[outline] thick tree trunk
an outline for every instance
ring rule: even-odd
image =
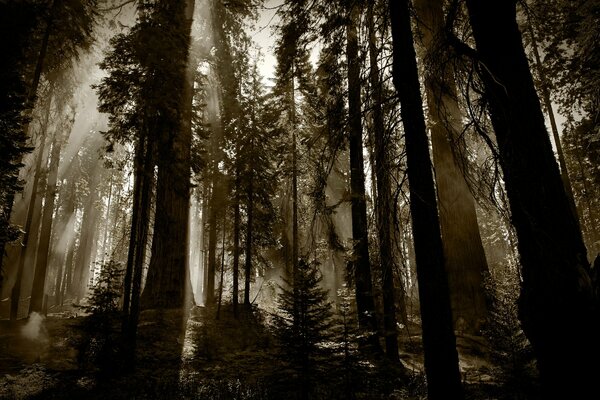
[[[56,194],[56,188],[60,155],[63,141],[62,136],[54,140],[50,157],[50,162],[47,181],[46,191],[42,222],[41,226],[40,241],[38,246],[34,277],[32,287],[31,296],[31,300],[29,308],[29,313],[36,312],[41,312],[44,298],[46,275],[48,264],[50,245],[52,234],[53,217]],[[57,131],[56,136],[60,135]]]
[[[480,63],[479,72],[485,87],[485,92],[497,141],[507,194],[511,208],[512,222],[516,230],[522,268],[522,287],[520,301],[520,317],[524,330],[532,345],[538,362],[544,398],[585,398],[596,390],[596,381],[599,374],[599,352],[597,340],[600,335],[598,307],[589,275],[590,270],[581,233],[571,208],[551,146],[516,20],[516,1],[494,0],[485,2],[466,0]]]
[[[443,0],[419,0],[414,3],[422,25],[421,36],[425,63],[427,72],[425,84],[429,114],[429,126],[431,135],[440,220],[453,316],[455,329],[476,334],[488,315],[485,294],[483,288],[483,274],[488,268],[478,224],[474,200],[451,146],[466,146],[459,137],[462,130],[462,114],[458,104],[456,86],[453,79],[452,72],[447,64],[440,65],[440,48],[445,26],[443,7]]]
[[[425,370],[427,378],[429,399],[459,399],[463,397],[455,338],[453,330],[450,300],[436,200],[436,196],[424,116],[409,10],[409,0],[395,1],[389,1],[393,42],[393,79],[401,104],[401,115],[404,127],[410,196],[410,202],[419,291],[425,361]]]
[[[373,294],[368,242],[366,200],[362,135],[360,66],[358,56],[358,44],[357,23],[361,14],[358,5],[351,5],[349,11],[349,20],[346,28],[347,32],[348,90],[350,164],[351,205],[352,211],[353,259],[351,263],[354,273],[359,325],[367,337],[366,342],[375,352],[380,351],[377,335],[377,324]]]
[[[176,29],[186,38],[180,43],[182,47],[177,49],[177,53],[181,55],[181,65],[176,66],[180,75],[181,83],[174,86],[182,88],[182,94],[177,94],[180,100],[178,105],[180,113],[180,120],[178,126],[163,126],[160,122],[157,126],[163,134],[159,143],[161,154],[158,163],[158,175],[154,232],[152,243],[152,253],[141,304],[145,309],[158,308],[185,308],[191,301],[191,287],[188,268],[188,250],[191,161],[191,127],[194,69],[189,66],[189,51],[194,5],[194,0],[179,0],[183,3],[177,3],[173,6],[177,13],[181,13],[177,23],[182,25]]]
[[[377,229],[380,253],[379,255],[382,284],[384,320],[384,334],[386,346],[386,357],[395,363],[400,363],[397,333],[397,326],[394,279],[395,260],[391,235],[391,230],[394,226],[390,224],[389,218],[395,206],[392,197],[390,176],[391,164],[389,156],[382,106],[382,96],[375,26],[373,12],[373,5],[370,1],[367,10],[367,20],[369,35],[370,82],[373,93],[372,115],[373,121],[374,151],[374,170],[376,186],[375,204]],[[401,298],[402,303],[405,298]]]

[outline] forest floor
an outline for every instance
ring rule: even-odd
[[[82,357],[84,347],[89,355],[99,339],[90,338],[84,329],[85,317],[73,311],[52,314],[37,323],[21,319],[16,325],[0,320],[0,399],[154,399],[173,398],[196,399],[269,399],[290,398],[290,388],[285,388],[287,372],[278,355],[277,345],[270,327],[269,315],[257,309],[241,312],[237,320],[229,308],[225,306],[217,319],[214,310],[195,306],[184,325],[181,315],[173,312],[144,311],[140,318],[136,364],[134,372],[126,372],[118,358],[110,355],[98,358]],[[378,368],[368,363],[360,371],[360,383],[350,395],[339,391],[339,385],[330,392],[321,390],[315,398],[332,399],[426,399],[420,328],[415,324],[401,333],[402,360],[408,371],[408,378],[396,379],[392,368]],[[508,390],[509,381],[499,378],[501,374],[491,361],[489,347],[482,336],[457,336],[457,345],[467,399],[509,399],[532,398],[521,391]],[[326,372],[316,384],[326,388],[329,378]],[[104,351],[115,353],[116,347],[106,346]]]

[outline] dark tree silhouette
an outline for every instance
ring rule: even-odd
[[[448,283],[446,274],[434,183],[418,76],[418,72],[409,11],[410,2],[405,0],[389,2],[393,43],[393,79],[401,104],[401,112],[405,135],[412,222],[419,291],[425,361],[425,370],[427,377],[429,399],[463,398],[458,361],[458,357],[453,329]]]
[[[478,71],[483,82],[499,151],[514,226],[517,233],[523,280],[520,301],[520,319],[537,356],[544,396],[555,398],[566,397],[585,397],[593,388],[598,371],[598,352],[597,339],[599,332],[598,305],[589,275],[590,268],[578,223],[572,212],[553,153],[537,93],[535,89],[516,19],[516,2],[497,1],[481,2],[468,0],[467,5],[477,49]],[[567,329],[556,329],[556,321],[560,321]]]

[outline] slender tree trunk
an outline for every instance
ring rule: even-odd
[[[516,230],[522,269],[522,285],[519,315],[525,332],[533,347],[541,377],[543,396],[547,398],[585,398],[596,389],[596,381],[600,373],[598,338],[600,334],[598,304],[591,283],[585,247],[577,221],[574,215],[555,159],[516,20],[516,2],[500,0],[480,1],[466,0],[467,7],[479,58],[479,73],[483,82],[498,146],[513,223]],[[564,329],[557,329],[557,320]]]
[[[452,323],[450,300],[436,200],[435,189],[426,130],[409,10],[410,6],[409,0],[389,1],[393,43],[393,81],[399,96],[405,136],[413,236],[415,250],[422,324],[423,342],[429,399],[463,399],[455,338]]]
[[[97,185],[99,172],[94,168],[90,166],[90,172],[91,176],[89,184],[89,192],[84,207],[79,243],[71,287],[71,293],[76,297],[77,301],[81,300],[86,295],[93,248],[93,241],[95,233],[97,218],[97,212],[95,205],[97,198]]]
[[[142,199],[144,196],[144,190],[148,191],[153,189],[147,185],[148,175],[154,174],[154,163],[147,164],[145,163],[150,153],[150,137],[139,138],[136,148],[134,164],[135,168],[132,207],[132,213],[127,261],[124,279],[124,288],[122,312],[122,332],[126,335],[130,334],[129,326],[131,313],[132,285],[135,267],[138,260],[141,256],[142,239],[140,234],[148,224],[148,218],[142,218],[143,214],[148,214],[150,210],[142,208]],[[145,248],[146,243],[142,244]]]
[[[391,229],[389,218],[394,207],[391,190],[390,175],[391,164],[389,158],[388,148],[382,106],[382,97],[378,61],[378,53],[372,3],[368,3],[367,20],[369,35],[370,81],[373,92],[372,116],[373,120],[374,152],[374,170],[376,185],[375,203],[380,254],[379,253],[382,283],[384,318],[384,334],[386,346],[386,357],[394,363],[400,363],[397,333],[397,327],[394,281],[394,274],[395,258],[392,250]]]
[[[135,242],[130,244],[133,248],[134,253],[133,258],[131,297],[129,315],[125,331],[125,337],[129,352],[128,362],[133,362],[133,357],[136,346],[137,330],[140,312],[140,297],[142,285],[143,268],[146,260],[146,253],[148,245],[149,229],[149,221],[150,217],[152,196],[154,185],[154,157],[156,150],[149,134],[146,143],[143,149],[145,152],[143,155],[144,161],[141,169],[139,189],[139,210],[136,231],[136,235]]]
[[[368,242],[367,217],[364,168],[362,134],[360,68],[358,56],[358,37],[356,24],[360,16],[360,8],[356,5],[351,5],[349,11],[349,20],[346,28],[347,32],[348,90],[350,165],[351,202],[352,216],[353,256],[352,266],[354,274],[359,325],[367,336],[366,343],[376,352],[380,351],[377,335],[377,324],[373,294]]]
[[[292,134],[292,256],[291,262],[292,266],[292,276],[295,280],[298,272],[299,242],[298,208],[298,164],[296,125],[296,113],[295,90],[295,66],[292,62],[292,69],[290,103],[290,115]]]
[[[206,244],[205,219],[207,214],[208,206],[208,201],[206,192],[210,192],[203,188],[202,197],[202,207],[200,225],[201,229],[201,233],[199,236],[199,243],[197,244],[199,248],[198,258],[199,268],[198,273],[197,286],[201,292],[200,298],[202,303],[205,303],[206,299],[206,290],[205,286],[206,278],[206,259],[205,255],[206,251]]]
[[[110,214],[111,209],[113,193],[113,178],[114,172],[111,171],[109,182],[109,190],[107,204],[106,208],[105,221],[104,231],[102,245],[101,260],[100,264],[104,266],[105,258],[106,260],[107,250],[108,238],[110,234],[111,222]]]
[[[225,257],[225,250],[226,216],[223,212],[223,218],[222,241],[221,264],[220,278],[218,303],[216,315],[216,320],[220,319],[220,314],[222,302],[223,293],[224,275],[225,263],[224,265]]]
[[[56,194],[56,188],[60,155],[63,141],[63,137],[56,137],[52,147],[47,183],[45,201],[41,226],[40,241],[38,248],[31,294],[31,300],[29,308],[29,313],[42,311],[42,305],[44,297],[46,276],[52,232],[53,218],[54,209]],[[57,131],[56,136],[60,135]]]
[[[440,65],[440,49],[445,27],[443,5],[443,0],[419,0],[414,3],[422,25],[421,36],[424,56],[422,57],[428,68],[425,81],[433,154],[440,220],[453,316],[455,329],[476,334],[487,316],[486,298],[483,287],[483,274],[489,270],[478,225],[474,200],[452,148],[453,145],[460,152],[465,145],[459,136],[462,129],[462,114],[458,104],[456,87],[452,72],[447,64]]]
[[[215,301],[215,282],[216,266],[217,230],[217,209],[219,190],[218,191],[219,181],[217,177],[219,173],[216,165],[216,161],[212,161],[215,165],[213,169],[212,189],[209,216],[208,261],[207,272],[206,293],[206,304],[210,306],[214,305]]]
[[[252,268],[253,240],[253,224],[254,198],[253,177],[250,175],[247,190],[247,197],[246,201],[247,209],[247,225],[246,234],[245,269],[244,305],[249,308],[251,304],[250,299],[250,288]]]
[[[240,227],[241,221],[239,191],[241,190],[240,186],[240,171],[239,162],[236,158],[236,169],[234,201],[234,215],[233,238],[233,281],[232,300],[234,317],[237,318],[238,314],[239,290],[239,273],[240,239]],[[239,147],[236,138],[236,157],[239,157]]]
[[[76,243],[74,233],[67,243],[65,250],[67,251],[67,254],[64,269],[64,278],[62,286],[62,290],[60,296],[60,305],[63,305],[65,295],[71,290],[72,282],[73,263],[74,259]],[[76,215],[75,204],[73,201],[72,215]],[[75,228],[75,224],[73,223],[72,227]]]
[[[188,251],[191,161],[193,81],[194,70],[191,66],[189,52],[194,5],[194,0],[181,0],[174,6],[179,14],[179,6],[183,9],[179,21],[181,25],[177,30],[183,34],[185,46],[177,49],[182,64],[176,67],[180,75],[182,92],[178,106],[180,111],[181,119],[178,127],[171,127],[160,144],[161,153],[166,153],[158,160],[158,174],[155,223],[152,244],[152,253],[142,300],[143,308],[175,308],[184,309],[192,302],[188,263]],[[159,128],[165,129],[158,123]]]

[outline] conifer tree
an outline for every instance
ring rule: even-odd
[[[317,263],[309,263],[300,258],[294,281],[283,288],[279,297],[279,310],[280,314],[276,319],[276,327],[281,346],[282,357],[290,370],[294,371],[294,378],[295,390],[301,399],[306,399],[310,398],[310,392],[321,369],[325,366],[324,361],[331,351],[323,345],[331,339],[331,329],[333,322],[332,318],[333,314],[331,305],[328,299],[328,291],[320,287],[322,279]]]

